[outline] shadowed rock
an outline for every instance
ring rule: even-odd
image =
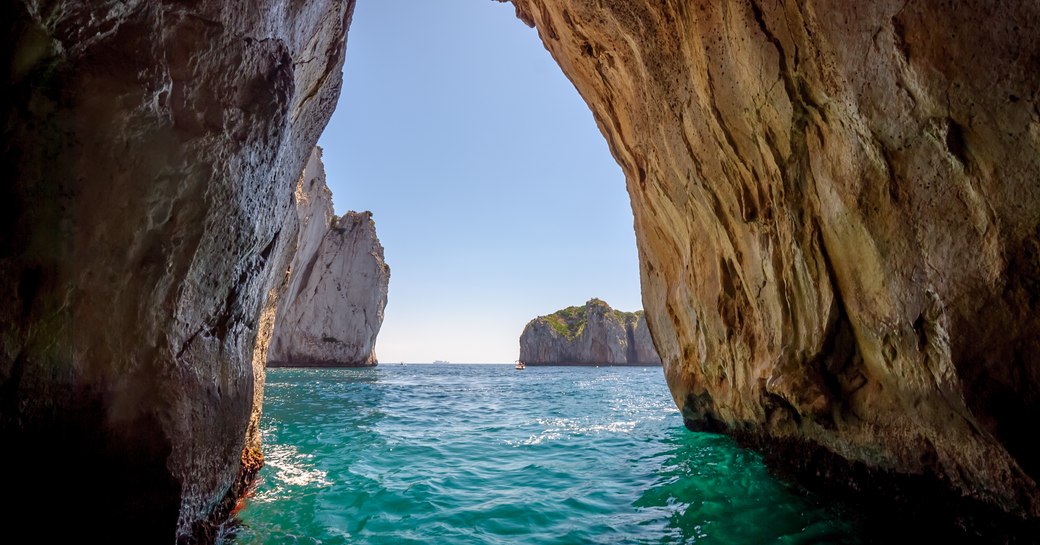
[[[0,311],[0,469],[9,508],[4,512],[5,532],[65,542],[88,536],[110,542],[209,542],[259,462],[256,426],[262,395],[263,369],[276,300],[295,243],[297,222],[291,199],[293,187],[338,98],[345,37],[353,1],[264,2],[76,1],[39,2],[14,0],[0,6],[0,97],[0,207],[0,288],[5,302]]]

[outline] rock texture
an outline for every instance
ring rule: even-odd
[[[343,217],[334,217],[331,193],[326,184],[320,149],[316,148],[296,189],[296,201],[301,227],[297,252],[292,261],[289,286],[280,304],[268,355],[268,366],[368,366],[377,364],[374,348],[386,305],[390,271],[384,260],[383,249],[378,239],[370,212],[349,212]]]
[[[798,453],[783,462],[863,490],[907,480],[946,490],[941,498],[965,498],[1029,520],[1040,516],[1040,443],[1033,440],[1040,400],[1040,4],[889,0],[861,3],[831,0],[659,1],[513,0],[520,18],[535,26],[545,45],[588,103],[626,176],[635,218],[645,309],[676,402],[690,428],[726,431],[773,452]]]
[[[13,0],[0,5],[0,97],[0,290],[0,469],[8,502],[4,515],[6,531],[19,536],[45,531],[48,540],[71,541],[85,535],[111,542],[208,542],[260,461],[255,428],[274,307],[296,239],[297,218],[292,205],[293,187],[339,96],[344,43],[354,1],[320,0],[284,2]]]
[[[531,365],[661,365],[661,360],[656,351],[642,311],[632,312],[623,312],[615,310],[602,300],[592,298],[582,307],[574,306],[531,320],[526,326],[520,338],[520,360]]]

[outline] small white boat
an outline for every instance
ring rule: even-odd
[[[517,360],[515,366],[513,367],[517,370],[521,370],[525,369],[525,364],[521,361]]]

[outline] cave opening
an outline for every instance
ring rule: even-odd
[[[377,341],[377,356],[382,363],[446,361],[468,363],[508,362],[516,359],[517,339],[529,319],[597,297],[624,311],[641,309],[639,274],[631,208],[623,176],[588,107],[540,41],[537,32],[517,19],[512,5],[493,2],[434,4],[394,1],[356,4],[344,65],[344,82],[338,106],[319,143],[338,215],[350,210],[371,210],[392,273],[385,320]]]

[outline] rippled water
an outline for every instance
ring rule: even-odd
[[[757,455],[737,447],[726,437],[685,431],[658,368],[535,367],[520,371],[502,365],[390,365],[369,369],[308,370],[269,369],[262,427],[267,460],[257,492],[240,515],[243,523],[235,543],[349,543],[353,544],[682,543],[743,544],[780,543],[858,543],[853,526],[836,511],[798,488],[769,476]]]

